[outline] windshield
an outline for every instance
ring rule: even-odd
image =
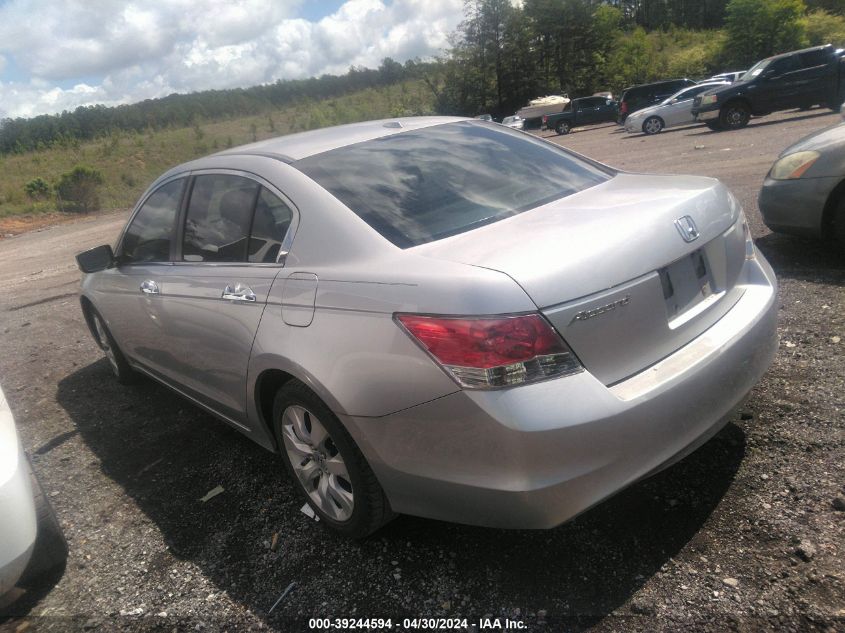
[[[331,193],[389,241],[401,248],[407,248],[453,235],[518,214],[585,189],[608,179],[612,173],[549,143],[496,124],[463,121],[412,130],[339,148],[296,161],[292,164]]]
[[[743,75],[740,77],[739,81],[748,81],[756,77],[768,66],[771,61],[771,58],[768,58],[761,61],[756,64]]]

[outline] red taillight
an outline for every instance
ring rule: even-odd
[[[625,114],[628,110],[628,106],[627,102],[623,101],[622,101],[620,105],[620,113]]]
[[[492,387],[514,385],[580,371],[582,367],[567,345],[539,314],[501,317],[439,317],[397,313],[396,318],[409,333],[464,387]]]

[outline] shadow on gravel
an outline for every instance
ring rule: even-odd
[[[763,253],[780,279],[791,279],[816,283],[824,283],[845,286],[845,249],[836,243],[805,239],[781,234],[771,233],[755,240],[755,244]]]
[[[61,566],[42,575],[32,582],[31,587],[25,588],[15,587],[6,596],[0,596],[0,627],[8,622],[13,622],[30,614],[40,601],[46,597],[59,582],[65,573],[65,563]]]
[[[142,598],[149,614],[170,607],[166,593],[173,590],[176,559],[190,559],[218,588],[270,626],[286,630],[307,630],[307,617],[370,617],[515,615],[517,607],[532,631],[542,629],[535,614],[544,609],[550,630],[577,630],[598,622],[629,599],[633,593],[686,545],[696,550],[701,528],[728,489],[745,454],[745,434],[733,423],[695,453],[667,471],[634,486],[569,523],[550,531],[508,531],[481,529],[402,516],[365,541],[353,543],[328,532],[298,511],[302,504],[274,456],[164,388],[147,381],[132,387],[120,387],[111,377],[105,360],[77,370],[60,382],[57,396],[104,470],[158,527],[170,550],[140,559],[148,568]],[[85,509],[104,522],[119,521],[111,505]],[[269,609],[291,581],[297,584],[272,614]],[[219,484],[226,491],[204,504],[198,499]],[[652,614],[658,605],[636,604],[636,613]],[[197,598],[197,620],[205,612],[204,595]],[[141,542],[136,548],[157,551],[157,543]],[[269,543],[278,531],[279,551],[270,551]],[[179,591],[193,591],[182,580]],[[128,524],[126,540],[134,540]]]
[[[776,125],[829,116],[836,116],[835,112],[826,108],[822,108],[809,114],[803,114],[799,116],[794,116],[789,118],[767,119],[752,118],[748,128],[742,128],[745,129]],[[715,133],[730,133],[730,130],[710,130],[706,128],[702,131],[688,135],[691,136],[708,135]],[[839,118],[837,115],[834,122],[839,122]]]

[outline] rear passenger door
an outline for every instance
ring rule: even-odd
[[[237,424],[244,424],[246,408],[246,375],[252,345],[273,281],[283,267],[296,212],[292,204],[268,183],[239,172],[200,172],[193,175],[178,238],[179,247],[166,290],[165,315],[177,365],[172,369],[189,394]]]
[[[830,65],[834,58],[833,49],[818,49],[799,54],[799,60],[801,67],[796,82],[797,91],[800,95],[798,107],[820,104],[826,104],[829,95],[833,90],[837,78],[835,73],[831,72]]]

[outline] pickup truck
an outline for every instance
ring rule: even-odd
[[[777,55],[760,61],[736,82],[727,86],[711,90],[695,98],[691,112],[697,121],[705,123],[712,129],[738,129],[747,125],[751,116],[762,116],[775,111],[810,107],[817,104],[837,110],[845,98],[845,50],[835,48],[830,44]]]
[[[559,134],[567,134],[575,127],[616,120],[618,109],[618,103],[610,98],[602,96],[592,96],[572,100],[562,113],[543,115],[543,128],[548,129],[553,129]]]

